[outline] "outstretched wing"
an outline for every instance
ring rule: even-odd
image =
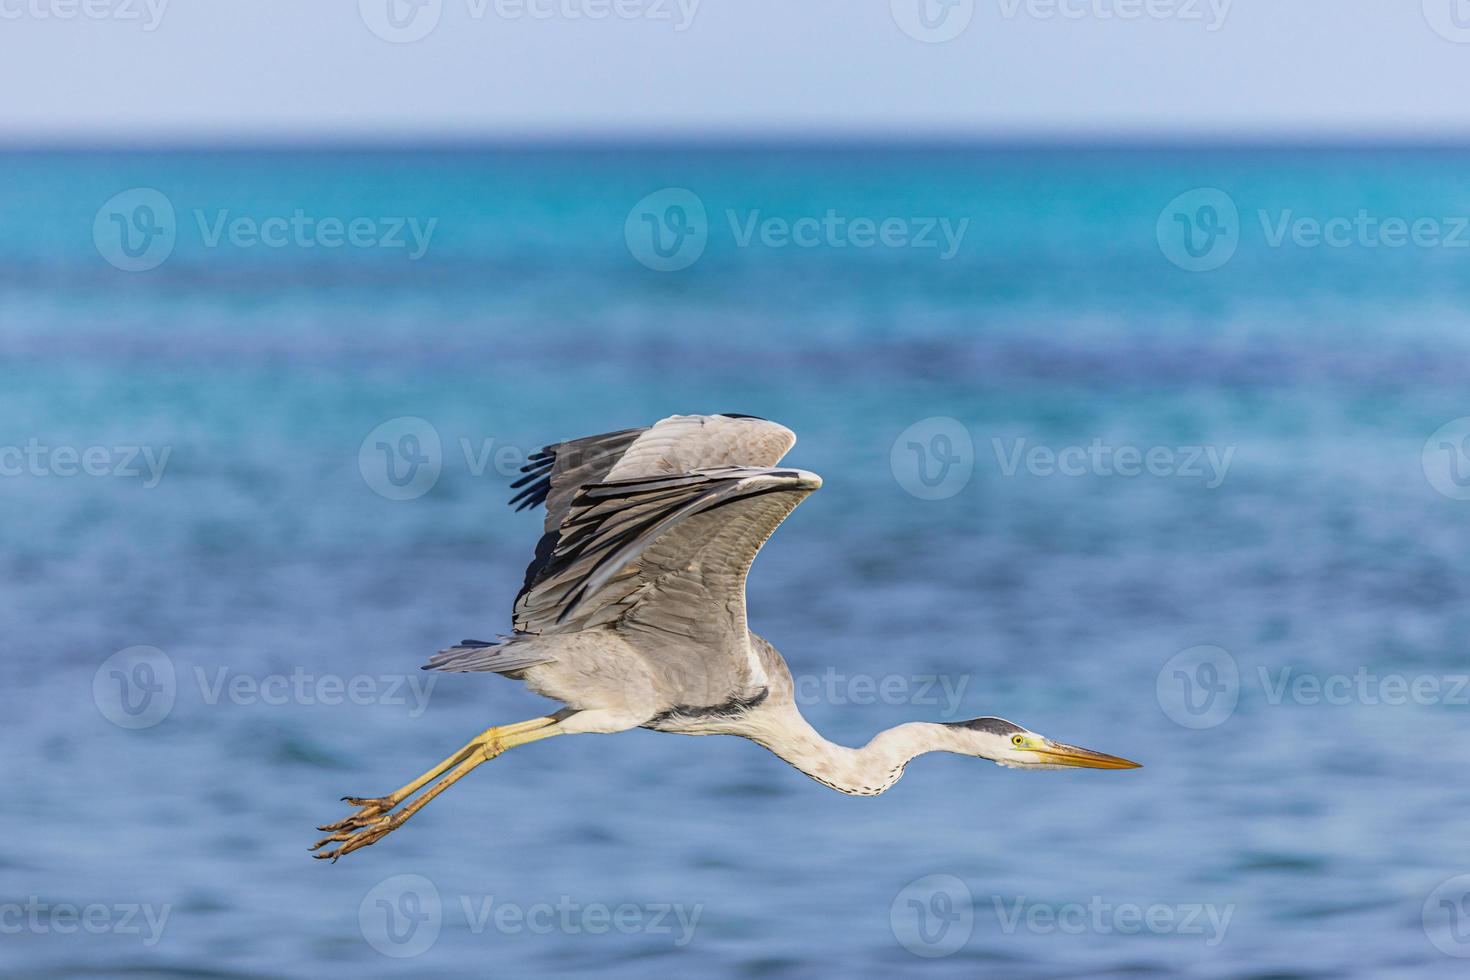
[[[615,625],[648,650],[668,645],[673,672],[719,687],[718,673],[730,674],[729,692],[749,685],[751,663],[760,670],[745,635],[744,577],[758,549],[798,502],[821,483],[813,474],[773,468],[795,443],[795,435],[783,426],[747,415],[672,416],[646,429],[630,429],[556,444],[531,457],[513,504],[547,503],[546,528],[514,606],[516,637],[575,631],[601,625]],[[498,670],[512,659],[515,637],[503,645],[469,640],[430,661],[438,669]],[[690,656],[691,641],[722,662],[701,666],[703,658]]]
[[[511,501],[525,507],[544,500],[547,506],[544,532],[515,603],[515,628],[522,632],[542,632],[548,623],[529,625],[520,613],[525,598],[544,581],[548,562],[564,536],[564,527],[574,497],[582,488],[606,481],[686,473],[705,468],[740,466],[773,468],[795,443],[795,434],[781,425],[754,417],[739,415],[675,415],[648,427],[592,436],[546,447],[524,468],[529,473],[513,486],[525,488]]]
[[[755,690],[764,684],[764,673],[747,637],[745,577],[760,547],[803,499],[822,484],[816,474],[794,469],[728,467],[674,475],[611,480],[583,488],[575,495],[555,546],[549,551],[537,583],[522,593],[515,606],[516,630],[531,633],[573,631],[612,625],[658,663],[670,689],[689,693],[691,704],[718,703],[736,692]]]
[[[702,470],[674,476],[609,481],[583,488],[572,502],[570,513],[535,585],[521,594],[515,606],[515,628],[527,633],[559,628],[582,629],[627,615],[629,601],[648,603],[652,585],[680,587],[679,576],[710,586],[711,599],[742,605],[745,573],[760,547],[803,497],[822,485],[819,476],[801,470],[734,467]],[[645,571],[664,581],[650,581]]]

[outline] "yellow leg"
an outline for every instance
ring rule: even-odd
[[[394,808],[427,784],[465,759],[478,747],[491,739],[537,729],[555,723],[555,717],[547,716],[505,726],[491,727],[470,741],[458,751],[414,780],[385,797],[376,798],[342,797],[343,801],[362,808],[359,812],[335,823],[321,826],[320,830],[335,831],[363,825],[373,818]]]
[[[335,860],[346,853],[374,843],[399,826],[430,801],[479,765],[514,747],[561,733],[552,727],[558,719],[554,717],[544,717],[510,725],[489,728],[441,763],[387,797],[371,799],[343,797],[347,801],[363,809],[338,822],[322,826],[317,829],[334,832],[309,848],[316,850],[331,842],[344,842],[342,847],[313,856]],[[451,768],[451,772],[414,801],[395,813],[388,812]]]

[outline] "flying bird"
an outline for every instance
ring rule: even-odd
[[[357,812],[319,829],[330,833],[310,849],[332,860],[381,840],[468,772],[512,748],[559,735],[621,732],[639,728],[686,735],[734,735],[753,740],[816,781],[845,794],[874,797],[896,784],[913,758],[932,751],[969,755],[1012,768],[1137,768],[1136,762],[1061,743],[998,717],[944,723],[912,722],[883,731],[860,749],[831,743],[806,722],[795,703],[792,675],[780,653],[747,626],[745,580],[757,551],[800,502],[823,485],[817,474],[778,465],[797,439],[786,427],[751,415],[674,415],[655,424],[558,443],[530,456],[511,503],[519,509],[545,504],[544,532],[513,607],[513,632],[494,641],[466,640],[433,656],[424,670],[499,673],[564,706],[550,715],[485,730],[444,761],[384,798],[343,797]]]

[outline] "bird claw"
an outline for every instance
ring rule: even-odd
[[[355,829],[343,829],[320,840],[308,849],[315,852],[329,843],[341,842],[341,846],[333,850],[323,851],[312,856],[318,859],[330,859],[334,862],[342,856],[375,843],[394,830],[402,823],[403,813],[379,817]]]
[[[340,799],[352,805],[365,808],[370,807],[382,810],[390,809],[393,805],[393,801],[390,797],[376,798],[362,798],[351,796],[345,796]]]
[[[363,798],[344,796],[342,800],[354,806],[360,807],[359,811],[335,822],[318,826],[317,829],[330,832],[347,830],[365,827],[394,807],[394,802],[389,798]]]
[[[364,798],[345,796],[342,800],[361,809],[341,820],[317,827],[329,834],[311,846],[309,850],[316,851],[331,843],[342,843],[339,848],[314,854],[314,858],[336,860],[346,854],[376,842],[401,825],[406,816],[402,813],[389,813],[398,803],[390,797]]]
[[[355,814],[333,823],[317,826],[318,830],[330,832],[356,829],[366,826],[382,814],[379,813],[368,813],[364,814]]]

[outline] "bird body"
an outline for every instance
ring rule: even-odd
[[[734,735],[755,741],[820,783],[850,795],[879,795],[898,781],[911,758],[937,750],[975,756],[1016,768],[1136,768],[1133,762],[1055,742],[998,717],[947,723],[912,722],[881,732],[860,749],[825,740],[798,710],[791,672],[779,652],[746,625],[745,580],[754,557],[773,532],[823,481],[810,472],[778,466],[797,439],[785,426],[747,415],[673,416],[644,429],[628,429],[551,445],[530,457],[513,504],[546,506],[545,530],[513,607],[513,632],[493,641],[464,641],[433,656],[424,669],[499,673],[564,706],[550,716],[488,730],[435,768],[386,798],[350,800],[360,812],[321,829],[335,832],[314,846],[342,845],[316,856],[335,858],[381,839],[454,781],[509,748],[555,735],[621,732],[637,728],[687,735]],[[397,809],[436,778],[422,796]]]

